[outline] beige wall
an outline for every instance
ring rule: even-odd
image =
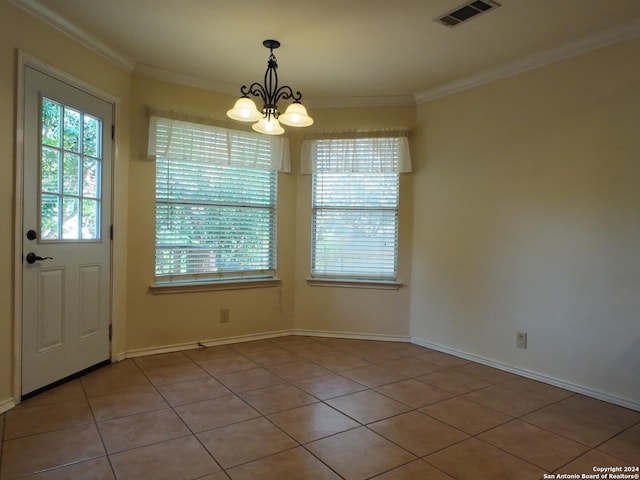
[[[282,281],[282,286],[241,290],[155,295],[148,290],[154,279],[155,213],[155,163],[147,159],[146,146],[148,123],[148,107],[185,114],[196,117],[224,120],[224,112],[233,105],[235,98],[198,89],[174,85],[136,76],[133,80],[132,97],[132,160],[130,165],[129,214],[129,251],[127,349],[134,350],[278,331],[291,328],[291,313],[293,306],[293,262],[289,262],[291,253],[295,251],[294,225],[295,221],[295,186],[296,178],[294,174],[279,174],[278,229],[278,274]],[[220,323],[220,308],[230,309],[230,323]]]
[[[5,0],[0,0],[0,160],[2,171],[0,178],[0,264],[0,403],[19,393],[13,392],[14,286],[14,260],[16,253],[14,220],[15,198],[15,142],[17,49],[98,88],[121,100],[117,113],[118,137],[116,143],[117,156],[114,169],[116,190],[114,214],[116,230],[123,241],[116,244],[117,252],[114,268],[116,279],[116,303],[113,314],[114,321],[125,323],[124,300],[126,293],[125,261],[126,257],[126,209],[127,153],[129,149],[129,122],[128,103],[130,75],[99,56],[79,45],[68,37],[38,21],[33,17]],[[115,350],[124,349],[123,337],[115,338],[113,346]]]
[[[162,295],[151,294],[148,287],[153,283],[154,253],[155,164],[145,156],[148,121],[147,107],[221,121],[236,98],[199,89],[179,86],[141,77],[133,77],[132,135],[134,139],[130,172],[128,311],[127,348],[133,350],[220,339],[237,336],[266,333],[294,328],[328,331],[408,335],[408,300],[406,288],[398,292],[336,288],[307,288],[305,280],[309,272],[310,178],[299,174],[301,137],[310,131],[351,130],[358,128],[409,128],[413,122],[414,112],[413,107],[333,110],[316,109],[312,112],[316,120],[314,128],[299,132],[289,130],[292,166],[292,174],[279,174],[278,223],[278,276],[282,282],[281,287]],[[409,241],[410,184],[403,180],[402,246],[407,246]],[[411,249],[405,248],[400,260],[403,273],[408,280],[408,254]],[[231,322],[223,324],[218,320],[221,307],[230,309]]]
[[[399,220],[399,281],[405,284],[398,290],[387,290],[309,286],[305,280],[310,277],[311,213],[311,175],[299,175],[297,184],[296,243],[297,250],[296,257],[294,328],[299,330],[409,337],[409,290],[407,286],[410,278],[411,256],[412,185],[410,179],[411,174],[401,174]],[[312,130],[320,131],[369,130],[413,128],[415,116],[415,107],[371,107],[366,108],[332,109],[316,109],[312,111],[316,122]],[[299,145],[292,149],[292,159],[299,173]]]
[[[418,106],[418,131],[413,146],[414,166],[413,266],[411,281],[411,330],[414,337],[606,394],[640,405],[640,119],[640,65],[637,60],[640,38],[592,52],[426,104]],[[528,331],[528,350],[515,349],[516,331]]]

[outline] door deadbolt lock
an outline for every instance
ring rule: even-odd
[[[37,233],[35,230],[32,229],[27,232],[26,236],[28,240],[35,240],[38,238]]]
[[[42,257],[32,252],[31,252],[27,254],[26,259],[27,263],[32,264],[33,264],[37,261],[41,261],[51,259],[53,259],[53,257],[45,256],[47,257]]]

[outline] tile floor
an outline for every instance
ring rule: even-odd
[[[104,368],[28,400],[0,417],[0,479],[57,480],[135,480],[139,479],[168,480],[293,480],[356,479],[401,480],[518,480],[539,479],[551,472],[590,474],[594,466],[640,466],[640,413],[411,344],[356,340],[289,336],[131,359]]]

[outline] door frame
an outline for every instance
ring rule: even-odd
[[[112,105],[114,129],[118,122],[121,109],[120,99],[41,60],[17,49],[16,73],[16,128],[15,161],[14,258],[14,365],[13,401],[16,405],[21,402],[22,382],[22,328],[23,312],[22,308],[23,256],[24,241],[23,236],[24,166],[24,124],[25,120],[24,105],[24,73],[26,66],[31,67],[98,98]],[[121,358],[114,353],[113,342],[118,327],[114,313],[114,308],[120,300],[116,296],[118,291],[114,287],[115,270],[116,264],[116,236],[111,240],[109,294],[109,320],[112,333],[109,342],[110,358],[112,362]],[[116,159],[119,155],[114,140],[111,156],[112,167],[111,194],[111,218],[107,219],[113,227],[116,223],[115,201],[116,182]]]

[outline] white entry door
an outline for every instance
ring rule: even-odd
[[[29,66],[24,67],[24,144],[22,310],[22,396],[26,395],[109,359],[110,351],[109,327],[110,323],[110,268],[111,242],[110,238],[113,105]]]

